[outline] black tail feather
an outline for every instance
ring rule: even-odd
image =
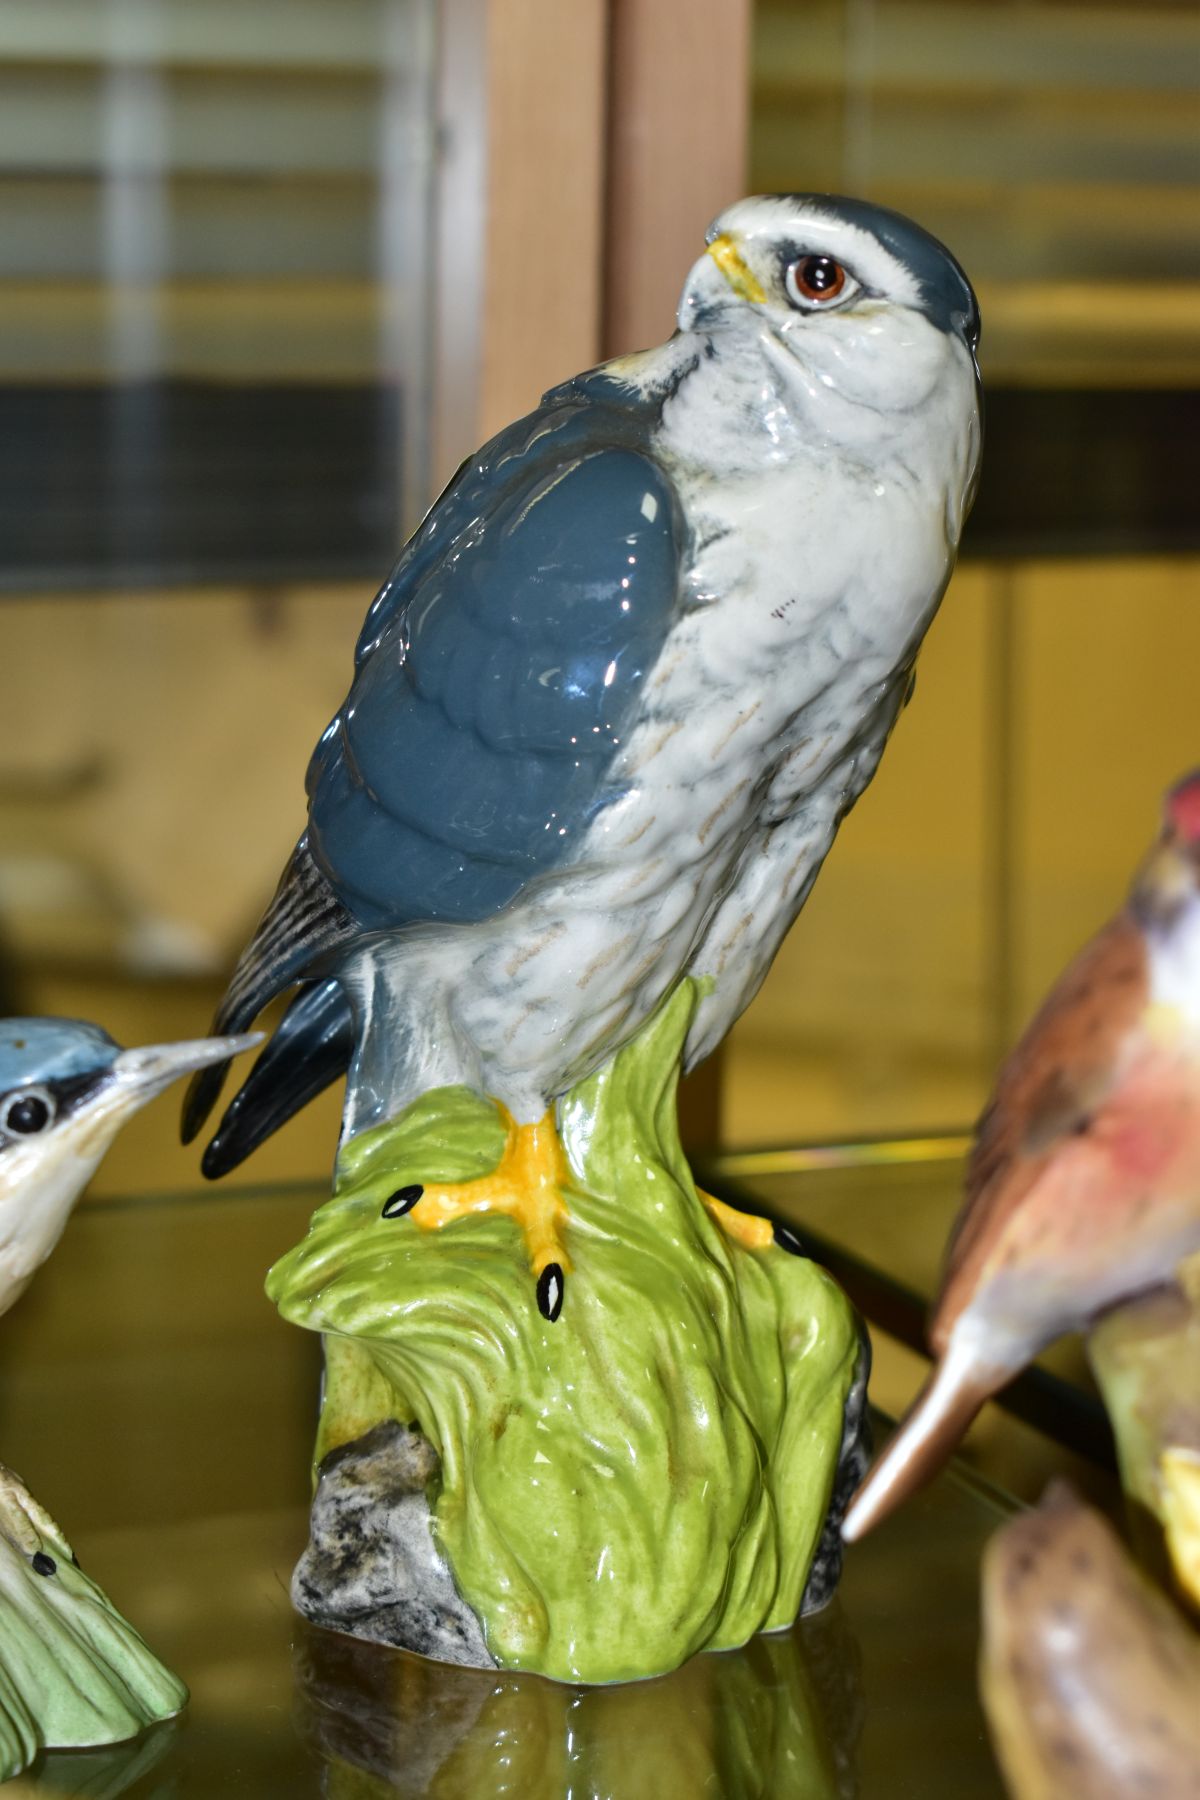
[[[301,838],[251,941],[240,958],[227,991],[213,1021],[212,1034],[218,1035],[245,1030],[269,1001],[295,982],[336,945],[355,935],[357,926],[311,858],[305,838]],[[186,1144],[199,1133],[217,1101],[230,1065],[226,1063],[207,1066],[193,1077],[184,1096],[180,1134]]]
[[[182,1144],[188,1144],[197,1136],[217,1102],[231,1063],[227,1061],[207,1066],[193,1075],[186,1088],[182,1108],[180,1133]]]
[[[354,1045],[352,1015],[343,991],[335,979],[304,987],[292,1002],[280,1024],[227,1109],[201,1160],[202,1173],[212,1180],[233,1169],[294,1114],[347,1070]]]

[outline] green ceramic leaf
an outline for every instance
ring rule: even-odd
[[[316,1213],[307,1238],[272,1269],[267,1290],[287,1319],[331,1335],[319,1455],[386,1416],[418,1421],[442,1459],[435,1528],[460,1590],[482,1619],[490,1651],[501,1665],[589,1683],[629,1679],[675,1667],[695,1650],[728,1648],[794,1619],[828,1502],[857,1348],[855,1317],[839,1287],[816,1265],[775,1248],[744,1251],[719,1232],[698,1199],[675,1129],[675,1094],[681,1051],[698,994],[684,981],[629,1047],[560,1103],[560,1128],[575,1177],[566,1242],[571,1262],[562,1314],[553,1325],[541,1316],[520,1230],[506,1217],[480,1215],[428,1232],[411,1216],[384,1220],[381,1205],[398,1186],[488,1171],[499,1160],[505,1135],[497,1110],[461,1089],[438,1089],[343,1151],[334,1198]]]
[[[10,1471],[0,1471],[0,1780],[19,1772],[42,1747],[75,1748],[115,1743],[134,1737],[152,1723],[175,1716],[187,1702],[187,1687],[160,1663],[93,1581],[75,1563],[72,1551],[56,1524]]]

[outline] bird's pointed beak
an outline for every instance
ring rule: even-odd
[[[764,303],[767,297],[764,289],[743,258],[732,236],[728,233],[719,233],[707,247],[707,252],[716,264],[735,293],[744,300],[758,304]]]
[[[262,1042],[264,1033],[252,1033],[148,1046],[122,1051],[116,1058],[111,1071],[114,1094],[128,1103],[121,1109],[132,1112],[159,1094],[178,1078],[212,1064],[224,1062]]]

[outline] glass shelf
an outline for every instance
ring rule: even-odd
[[[82,1562],[193,1691],[185,1718],[132,1746],[49,1757],[12,1792],[158,1800],[179,1795],[379,1800],[390,1794],[554,1800],[691,1800],[697,1795],[896,1800],[1001,1795],[975,1687],[980,1552],[1007,1509],[1003,1497],[952,1471],[850,1555],[838,1600],[822,1616],[735,1653],[698,1658],[668,1679],[620,1688],[575,1691],[531,1678],[452,1670],[306,1628],[289,1607],[288,1576],[305,1540],[307,1482],[318,1382],[317,1340],[282,1324],[261,1292],[266,1267],[300,1235],[322,1191],[314,1186],[82,1206],[51,1263],[0,1329],[0,1451],[62,1523]]]

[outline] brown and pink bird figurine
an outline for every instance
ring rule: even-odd
[[[846,1513],[842,1536],[855,1541],[937,1471],[983,1404],[1058,1336],[1087,1327],[1102,1311],[1171,1279],[1183,1259],[1200,1248],[1200,770],[1168,791],[1161,835],[1138,871],[1127,903],[1070,964],[1002,1069],[980,1123],[928,1337],[937,1362],[930,1378]]]

